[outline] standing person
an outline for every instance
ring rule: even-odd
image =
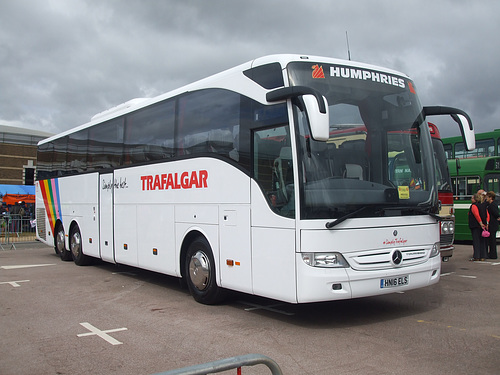
[[[469,259],[472,261],[484,261],[486,257],[486,243],[485,239],[481,235],[482,231],[487,228],[488,220],[489,215],[487,211],[486,206],[482,204],[481,199],[482,194],[478,192],[471,199],[472,204],[471,204],[468,215],[469,227],[470,228],[473,240],[473,258]]]
[[[497,254],[496,233],[499,227],[499,221],[500,215],[497,203],[495,200],[496,196],[495,192],[489,191],[486,195],[486,200],[488,204],[487,208],[490,218],[488,228],[490,236],[487,240],[487,252],[488,258],[493,259],[497,259]]]
[[[481,229],[488,230],[489,221],[489,214],[487,210],[488,204],[486,200],[486,191],[482,189],[478,190],[479,198],[478,205],[479,213],[483,223],[487,224]],[[481,236],[480,241],[481,239],[480,256],[480,261],[484,261],[487,257],[488,244],[489,238],[484,238],[486,237]]]

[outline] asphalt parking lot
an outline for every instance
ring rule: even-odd
[[[62,262],[50,247],[35,242],[0,252],[0,374],[151,374],[197,364],[250,353],[264,354],[277,362],[284,374],[499,374],[500,365],[500,261],[468,262],[473,250],[470,245],[457,245],[454,255],[449,262],[443,263],[441,282],[428,288],[383,296],[346,301],[301,305],[293,305],[242,294],[234,294],[223,305],[207,306],[196,303],[175,278],[133,268],[102,263],[80,268],[71,262]],[[242,374],[271,374],[265,366],[243,367]],[[236,374],[236,369],[224,373]]]

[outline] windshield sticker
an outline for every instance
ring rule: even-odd
[[[408,83],[409,91],[414,94],[416,94],[416,92],[413,84],[411,83],[413,82],[408,81]]]
[[[398,191],[399,199],[410,199],[409,187],[407,186],[398,186]]]
[[[312,78],[315,79],[323,78],[324,79],[325,77],[323,69],[323,67],[317,64],[312,66],[313,71],[312,74]]]
[[[370,80],[371,81],[394,86],[405,88],[406,86],[404,79],[396,76],[368,70],[353,68],[341,66],[330,66],[330,77],[362,80],[366,81]]]

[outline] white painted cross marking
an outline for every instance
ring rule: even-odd
[[[83,326],[83,327],[87,329],[92,332],[79,334],[78,333],[77,337],[82,337],[87,336],[96,335],[100,337],[109,343],[113,345],[119,345],[124,343],[120,342],[109,335],[107,334],[110,333],[127,330],[127,328],[120,328],[102,331],[88,323],[89,322],[85,322],[79,324]]]
[[[36,264],[32,265],[20,265],[4,266],[0,266],[0,268],[7,270],[12,269],[18,269],[35,267],[39,267],[55,265],[56,264]]]
[[[21,286],[17,283],[28,282],[31,280],[20,280],[18,281],[14,281],[0,282],[0,284],[9,284],[14,287],[19,287]]]

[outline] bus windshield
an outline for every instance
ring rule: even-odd
[[[358,212],[363,216],[400,215],[434,211],[437,198],[432,144],[428,127],[422,115],[422,108],[415,91],[413,83],[406,77],[362,68],[306,62],[293,62],[288,65],[289,84],[308,86],[318,90],[328,101],[330,117],[330,139],[326,142],[316,142],[310,134],[307,114],[300,100],[294,100],[294,114],[297,127],[297,143],[301,192],[301,217],[305,219],[338,218]]]

